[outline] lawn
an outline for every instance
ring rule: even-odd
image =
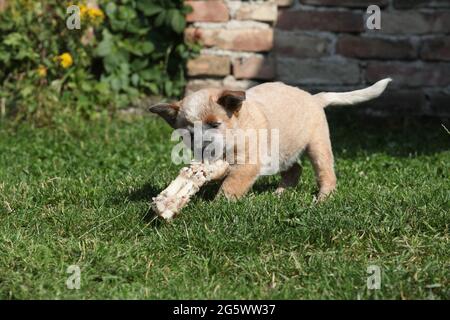
[[[365,120],[348,110],[329,112],[338,178],[338,192],[325,204],[313,205],[313,196],[316,189],[310,164],[305,160],[301,184],[279,198],[272,193],[280,177],[264,178],[258,182],[249,196],[235,203],[211,200],[216,185],[211,186],[196,197],[172,224],[153,221],[148,211],[149,201],[175,177],[179,168],[170,162],[170,129],[159,119],[138,117],[92,122],[75,121],[57,128],[34,128],[24,125],[14,128],[2,122],[0,132],[0,299],[138,298],[261,299],[450,299],[449,182],[450,136],[438,120],[404,121]],[[72,291],[66,287],[67,267],[76,264],[81,268],[81,289]],[[381,290],[367,290],[368,265],[381,267]]]

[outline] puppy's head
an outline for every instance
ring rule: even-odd
[[[206,127],[221,129],[227,129],[230,125],[234,124],[235,119],[238,115],[246,96],[244,91],[237,91],[214,89],[203,89],[185,97],[183,100],[173,103],[162,103],[154,105],[149,108],[150,112],[155,113],[162,117],[169,125],[176,129],[185,128],[189,128],[189,126],[193,126],[195,122],[200,122]]]
[[[194,136],[194,127],[202,126],[202,135],[206,134],[211,135],[212,130],[224,140],[227,129],[234,129],[238,127],[237,120],[246,96],[244,91],[236,91],[216,89],[203,89],[185,97],[183,100],[175,103],[163,103],[155,105],[149,108],[150,112],[155,113],[162,117],[167,123],[175,129],[186,129]],[[202,141],[211,140],[208,138]],[[205,147],[205,142],[202,147]]]

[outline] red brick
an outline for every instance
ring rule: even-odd
[[[383,7],[387,5],[388,4],[388,0],[300,0],[300,3],[305,4],[311,5],[328,6],[349,7],[362,8],[366,8],[371,5],[377,5],[381,7]]]
[[[450,1],[446,0],[398,0],[394,0],[394,7],[398,9],[408,9],[426,7],[450,7]]]
[[[275,66],[273,58],[269,57],[255,56],[248,57],[244,57],[234,58],[232,62],[233,68],[233,74],[236,79],[256,79],[269,80],[275,78]]]
[[[450,37],[440,37],[435,39],[425,40],[421,49],[420,57],[425,60],[444,61],[450,61]]]
[[[235,18],[238,20],[252,20],[259,21],[272,22],[277,19],[277,5],[272,2],[265,2],[263,3],[242,3],[236,13]]]
[[[230,74],[231,65],[229,57],[221,56],[206,55],[202,55],[194,59],[189,60],[187,64],[187,70],[189,76],[198,76],[202,75],[219,76],[224,76]]]
[[[450,33],[450,12],[429,12],[407,11],[395,11],[393,12],[386,12],[382,14],[381,27],[381,32],[388,34],[404,34],[408,35],[415,34]]]
[[[189,22],[224,22],[229,20],[229,12],[228,8],[224,2],[219,0],[213,1],[186,1],[185,3],[193,8],[193,11],[186,16],[186,20]]]
[[[6,8],[7,4],[7,0],[0,0],[0,12],[4,11]]]
[[[295,32],[281,30],[277,30],[275,34],[275,50],[278,55],[283,56],[291,56],[301,58],[316,58],[329,55],[331,42],[329,39],[315,35],[307,35]]]
[[[249,88],[258,84],[257,82],[248,80],[236,80],[232,75],[226,77],[222,80],[216,79],[193,79],[189,80],[186,86],[185,90],[187,94],[206,88],[215,88],[233,90],[246,90]]]
[[[348,57],[366,59],[414,59],[418,56],[415,47],[407,40],[392,40],[377,38],[371,38],[356,36],[345,35],[338,38],[336,50],[338,54]]]
[[[275,1],[277,5],[277,6],[282,7],[287,7],[292,5],[293,4],[293,0],[275,0]]]
[[[387,77],[391,77],[394,79],[393,86],[400,87],[420,87],[425,86],[429,87],[436,86],[446,86],[450,85],[450,64],[440,63],[431,63],[425,64],[394,62],[390,63],[376,62],[372,62],[368,64],[366,72],[366,78],[368,82],[374,82]]]
[[[207,47],[215,47],[228,50],[258,52],[268,51],[272,49],[273,45],[273,30],[269,28],[265,29],[250,28],[228,29],[207,29],[190,27],[185,30],[185,37],[187,41],[195,41],[200,43]]]
[[[336,11],[308,11],[298,10],[292,11],[281,11],[279,14],[277,26],[279,29],[290,30],[296,29],[301,30],[314,30],[321,31],[344,32],[360,32],[364,30],[364,22],[363,15],[359,13]]]

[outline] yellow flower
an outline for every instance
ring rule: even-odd
[[[42,78],[46,77],[47,75],[47,68],[45,66],[41,65],[40,64],[37,70],[38,75]]]
[[[102,10],[98,8],[89,8],[87,11],[87,13],[89,17],[93,22],[97,23],[103,21],[104,17],[104,14]]]
[[[73,65],[73,59],[69,52],[68,54],[67,52],[66,52],[56,58],[57,61],[59,61],[60,66],[66,69]]]
[[[80,5],[79,6],[80,12],[80,16],[83,17],[85,17],[88,12],[88,9],[86,5],[82,4]]]

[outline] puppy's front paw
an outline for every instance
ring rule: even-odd
[[[237,201],[240,197],[237,195],[226,191],[222,189],[220,189],[217,194],[215,198],[218,199],[224,198],[228,200],[229,201]]]
[[[318,194],[314,196],[314,203],[321,203],[327,200],[332,196],[332,192],[325,193],[321,192],[318,193]]]

